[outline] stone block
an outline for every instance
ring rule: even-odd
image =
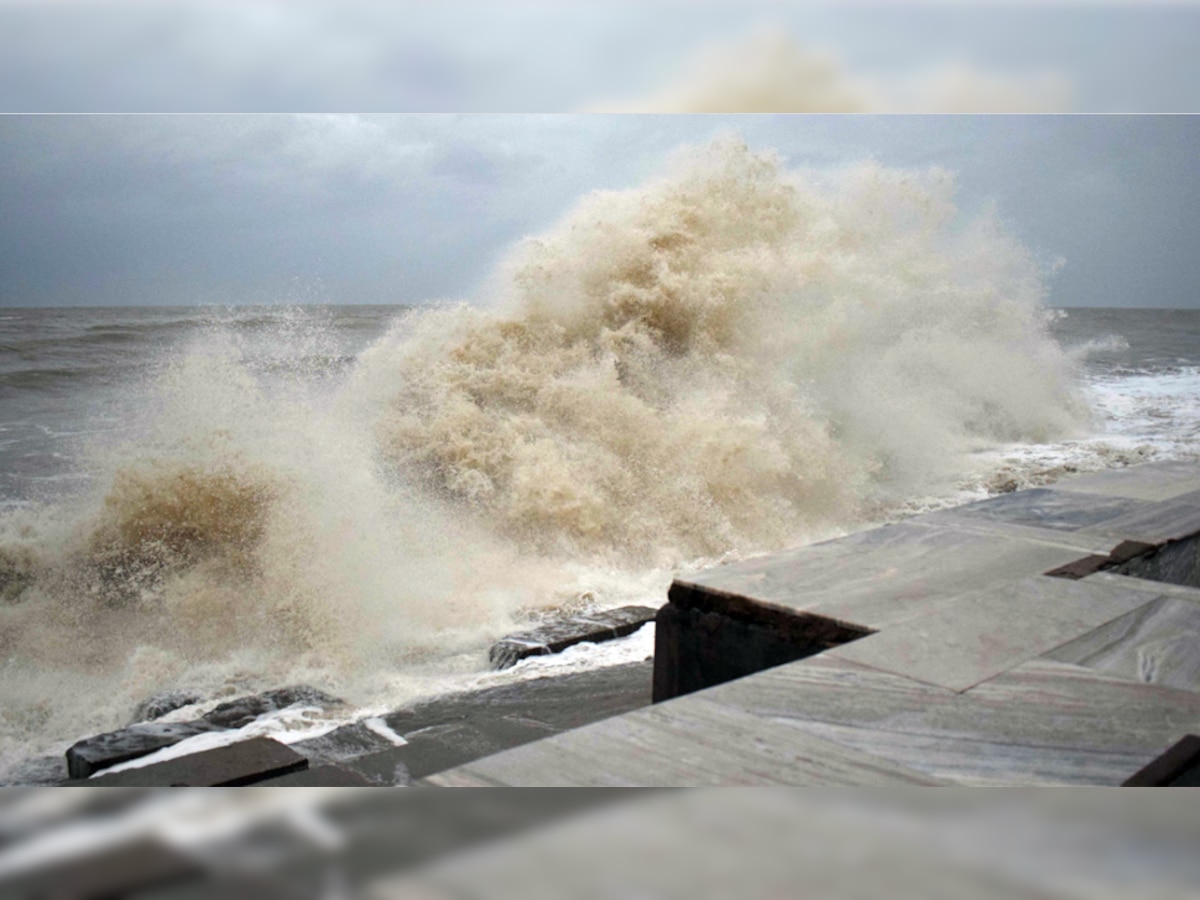
[[[73,779],[88,778],[100,770],[148,755],[201,733],[240,728],[265,714],[297,705],[332,706],[343,702],[307,685],[268,690],[260,694],[239,698],[218,706],[198,720],[179,723],[140,722],[124,729],[90,737],[76,743],[66,752],[68,776]],[[192,693],[179,692],[152,698],[139,708],[139,713],[154,718],[195,700]]]
[[[148,765],[100,775],[89,779],[66,782],[72,786],[121,787],[172,787],[244,786],[308,768],[308,759],[281,743],[267,738],[254,738],[248,740]]]
[[[299,705],[325,707],[340,705],[342,701],[314,688],[306,686],[294,686],[270,690],[256,695],[243,697],[221,704],[202,717],[204,721],[221,728],[239,728],[268,713]]]
[[[118,764],[142,757],[204,732],[219,730],[217,726],[205,722],[169,723],[145,723],[135,725],[116,731],[89,737],[74,744],[66,752],[68,776],[74,779],[84,779],[101,770]]]
[[[628,635],[654,619],[657,610],[642,606],[627,606],[616,609],[575,616],[547,623],[532,630],[507,636],[493,645],[489,652],[489,661],[494,669],[505,669],[530,656],[554,654],[582,642],[601,642]]]

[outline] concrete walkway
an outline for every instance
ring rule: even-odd
[[[654,705],[432,775],[427,782],[442,785],[884,785],[917,784],[1014,785],[1119,785],[1189,733],[1200,733],[1200,588],[1200,464],[1171,462],[1075,477],[1048,488],[1016,492],[831,541],[718,568],[672,586],[669,603],[659,615]]]

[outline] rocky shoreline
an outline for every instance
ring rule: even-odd
[[[650,704],[653,661],[649,658],[638,662],[543,677],[465,693],[432,698],[391,713],[348,723],[324,734],[288,744],[239,731],[262,718],[292,708],[337,709],[344,701],[305,685],[279,688],[226,701],[191,721],[158,721],[205,698],[193,692],[174,691],[151,697],[139,706],[134,723],[116,731],[92,736],[74,743],[64,756],[31,760],[14,774],[13,784],[59,784],[74,786],[330,785],[393,786],[413,784],[426,776],[528,742]],[[507,636],[493,646],[488,658],[494,669],[508,668],[526,657],[556,653],[582,642],[599,642],[629,635],[654,619],[656,610],[646,607],[625,607],[549,621],[534,629]],[[213,735],[213,743],[190,752],[136,764],[138,760],[202,735]]]

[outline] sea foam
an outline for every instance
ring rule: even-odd
[[[590,194],[549,233],[518,246],[493,285],[492,304],[418,312],[361,359],[362,375],[397,386],[378,428],[382,451],[394,468],[453,499],[530,548],[569,555],[615,554],[621,561],[674,563],[730,550],[772,546],[858,515],[865,500],[929,490],[958,476],[964,452],[995,442],[1048,440],[1077,430],[1086,412],[1072,385],[1071,363],[1047,334],[1041,272],[1028,253],[991,219],[957,223],[951,175],[941,171],[903,172],[868,164],[823,176],[788,173],[777,160],[729,139],[676,158],[670,176],[636,190]]]
[[[868,162],[828,172],[789,171],[779,159],[729,137],[675,154],[662,176],[636,189],[589,193],[548,232],[515,246],[471,304],[438,303],[409,312],[346,371],[279,364],[279,360],[333,360],[318,321],[302,313],[278,333],[274,365],[256,364],[245,330],[208,328],[141,386],[122,441],[93,448],[87,462],[99,488],[89,497],[12,511],[0,524],[0,571],[11,573],[0,613],[0,640],[6,659],[2,751],[9,760],[123,723],[140,700],[174,686],[221,694],[307,680],[365,707],[383,708],[478,675],[487,643],[520,618],[551,607],[660,601],[674,568],[785,546],[860,525],[882,509],[956,486],[981,448],[1069,437],[1088,422],[1070,359],[1048,335],[1043,268],[991,215],[964,222],[954,206],[955,180],[945,170],[903,171]]]

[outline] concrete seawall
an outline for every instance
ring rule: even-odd
[[[1169,462],[1079,476],[1045,488],[1015,492],[830,541],[714,569],[672,585],[668,602],[658,615],[653,705],[432,775],[427,782],[442,785],[596,785],[817,784],[1114,785],[1125,783],[1190,783],[1200,775],[1200,753],[1188,736],[1200,730],[1200,463]]]

